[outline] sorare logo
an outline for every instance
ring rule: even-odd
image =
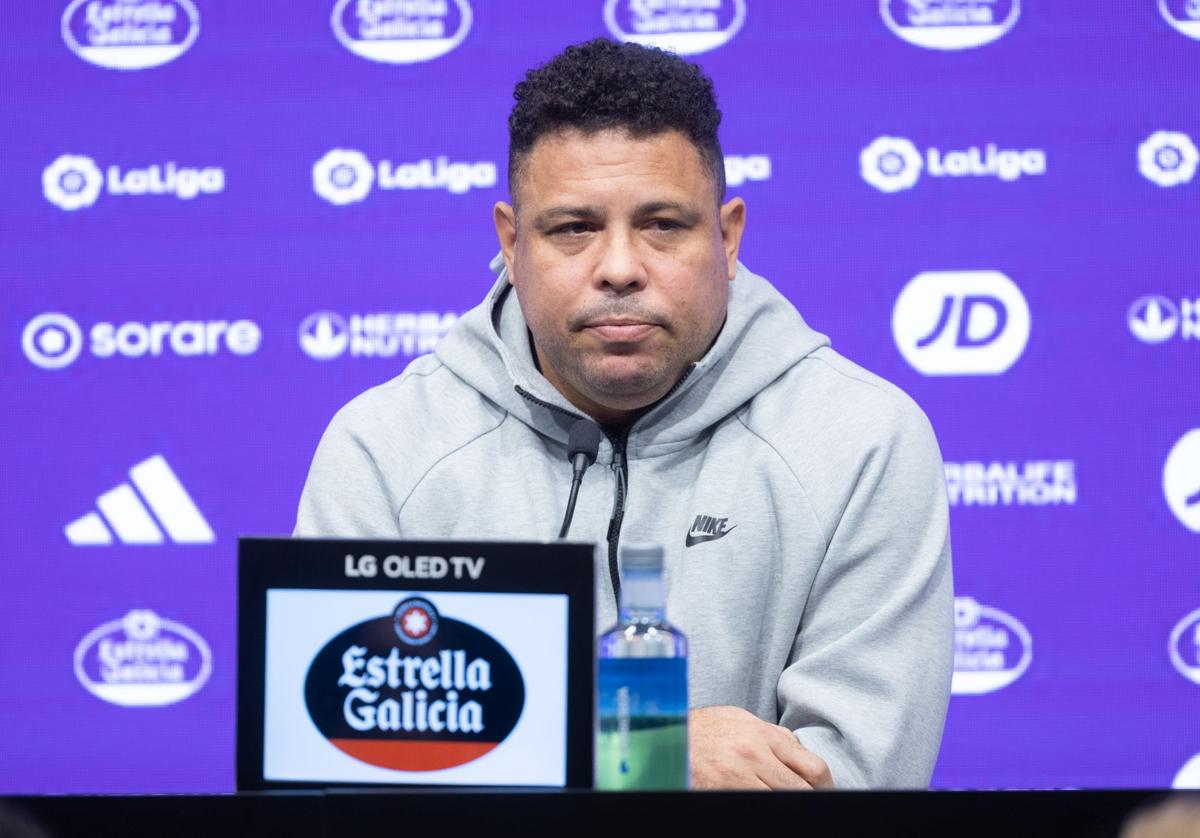
[[[260,327],[252,320],[178,321],[129,321],[121,323],[103,321],[93,324],[88,331],[87,345],[93,357],[105,359],[119,357],[130,359],[167,356],[190,357],[210,357],[226,353],[245,357],[258,351],[262,335]],[[21,344],[27,359],[36,366],[48,370],[65,369],[77,360],[85,345],[84,332],[74,318],[60,312],[48,312],[33,317],[23,330]]]
[[[654,47],[684,55],[702,53],[718,48],[729,42],[743,26],[747,12],[747,0],[606,0],[603,12],[606,25],[613,37],[619,40]]]
[[[1189,183],[1195,176],[1200,159],[1200,152],[1190,136],[1180,131],[1156,131],[1139,145],[1137,155],[1139,172],[1148,180],[1161,187],[1168,188]]]
[[[992,178],[1014,183],[1024,177],[1044,175],[1047,168],[1046,151],[1037,148],[1019,149],[1003,148],[994,142],[960,149],[945,149],[931,145],[923,154],[910,139],[893,136],[881,136],[870,143],[859,153],[860,174],[866,183],[885,193],[894,193],[914,188],[923,173],[933,178]]]
[[[399,356],[411,357],[432,351],[458,320],[459,314],[452,312],[384,312],[369,314],[352,314],[348,318],[334,312],[320,311],[307,316],[298,329],[299,345],[304,353],[315,360],[328,361],[347,355],[357,358],[393,358]]]
[[[83,155],[63,154],[50,163],[42,172],[43,196],[51,203],[68,212],[92,206],[102,193],[118,197],[168,195],[184,200],[191,200],[202,194],[214,194],[224,191],[225,173],[222,168],[213,166],[201,167],[182,166],[174,161],[139,167],[125,167],[110,164],[103,172],[92,158]]]
[[[331,744],[358,761],[393,770],[430,771],[454,767],[480,758],[500,745],[516,727],[525,706],[525,684],[516,661],[497,640],[474,626],[441,613],[427,597],[413,595],[399,602],[392,613],[353,625],[330,640],[314,657],[305,679],[305,702],[314,725]]]
[[[1159,0],[1160,11],[1166,21],[1175,29],[1182,34],[1194,39],[1200,40],[1200,0]]]
[[[372,61],[396,64],[410,64],[436,59],[450,52],[462,43],[470,32],[473,16],[468,0],[340,0],[334,6],[331,17],[331,26],[339,42],[354,54]]]
[[[117,70],[139,70],[156,67],[173,61],[188,51],[196,40],[200,30],[200,15],[191,0],[73,0],[64,11],[61,23],[61,31],[64,42],[76,55],[94,65]]]
[[[881,15],[885,23],[892,32],[909,43],[923,48],[943,50],[960,50],[978,47],[994,42],[1008,33],[1016,24],[1020,15],[1020,0],[880,0]]]
[[[1164,496],[1169,507],[1181,524],[1194,533],[1200,533],[1200,428],[1195,428],[1184,434],[1175,444],[1169,453],[1163,468],[1162,484]]]
[[[1013,616],[996,608],[983,605],[969,597],[955,597],[954,668],[951,691],[953,695],[976,695],[990,693],[1009,686],[1023,675],[1031,664],[1033,655],[1031,635],[1024,625]]]
[[[902,356],[917,371],[927,376],[996,375],[1004,373],[1018,360],[1028,343],[1031,327],[1030,310],[1023,294],[1011,279],[998,271],[941,271],[921,273],[908,282],[897,297],[892,316],[893,337]]]
[[[491,161],[454,162],[443,156],[398,164],[384,158],[375,164],[361,151],[336,147],[317,160],[312,169],[312,180],[315,193],[332,204],[339,206],[363,202],[375,187],[381,190],[444,190],[458,196],[475,188],[490,188],[497,184],[497,166]]]
[[[76,648],[74,659],[75,674],[86,690],[106,702],[127,707],[163,706],[179,702],[195,694],[204,686],[212,672],[212,656],[208,644],[199,634],[183,624],[162,617],[150,610],[131,610],[123,618],[103,624],[86,635]]]

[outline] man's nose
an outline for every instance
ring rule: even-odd
[[[594,273],[594,281],[600,287],[622,293],[640,290],[645,287],[648,278],[633,230],[609,230],[602,243],[602,248]]]

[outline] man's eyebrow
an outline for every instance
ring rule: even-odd
[[[697,223],[702,217],[702,213],[690,206],[683,203],[671,201],[657,201],[640,205],[635,212],[636,217],[643,217],[666,211],[678,212],[683,218],[686,223]]]
[[[591,205],[558,205],[546,209],[539,213],[533,220],[533,224],[536,229],[543,230],[547,228],[557,221],[566,218],[590,220],[604,219],[607,214],[603,208]]]

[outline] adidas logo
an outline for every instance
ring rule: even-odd
[[[132,545],[161,544],[164,540],[164,531],[169,541],[180,544],[207,544],[215,541],[215,534],[162,455],[155,455],[130,468],[131,483],[123,483],[101,494],[97,500],[98,512],[90,512],[66,525],[64,531],[69,542],[76,546],[106,545],[115,542]]]
[[[737,526],[727,526],[729,518],[721,518],[700,514],[696,518],[685,540],[685,547],[690,547],[700,543],[717,540],[723,537]]]

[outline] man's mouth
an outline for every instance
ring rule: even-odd
[[[642,340],[659,328],[657,324],[640,320],[624,318],[605,318],[587,323],[584,328],[606,342],[615,343],[634,343]]]

